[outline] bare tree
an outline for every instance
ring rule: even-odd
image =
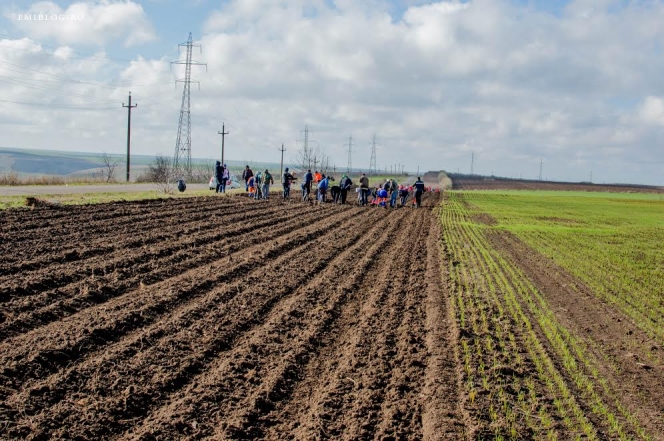
[[[174,182],[171,182],[171,177],[172,173],[171,166],[171,158],[162,154],[157,154],[152,164],[149,165],[147,175],[148,180],[157,184],[159,191],[171,194],[173,191]]]
[[[115,180],[115,172],[117,168],[120,160],[112,157],[104,150],[99,156],[99,158],[102,163],[102,175],[107,183],[111,182]]]
[[[193,163],[191,173],[190,182],[195,183],[206,183],[209,181],[210,177],[214,176],[215,170],[215,160],[209,159],[204,161],[200,162]]]
[[[310,146],[307,149],[303,148],[297,151],[295,166],[303,170],[317,170],[327,174],[328,168],[329,170],[330,159],[319,146],[314,147]]]

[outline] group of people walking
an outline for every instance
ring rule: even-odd
[[[420,208],[423,193],[427,190],[431,191],[431,187],[427,188],[419,176],[412,185],[399,184],[393,179],[388,178],[382,185],[377,186],[372,190],[369,184],[369,178],[362,172],[356,191],[358,195],[358,203],[363,206],[374,205],[396,208],[398,199],[401,206],[405,206],[411,194],[414,196],[413,205]],[[349,192],[354,184],[349,175],[343,174],[339,182],[335,183],[335,178],[316,171],[307,170],[300,185],[302,191],[301,197],[304,202],[310,200],[310,195],[314,190],[316,201],[323,203],[327,201],[328,195],[334,203],[346,204]],[[274,184],[273,175],[267,170],[254,174],[248,164],[243,172],[242,177],[245,182],[245,190],[249,196],[255,199],[269,199],[270,186]],[[218,182],[217,192],[225,192],[225,187],[230,175],[228,169],[224,163],[223,167],[217,160],[215,172]],[[297,177],[286,166],[281,181],[283,189],[282,198],[290,199],[290,190]],[[369,196],[373,196],[370,203]]]
[[[263,172],[260,171],[254,175],[248,164],[243,172],[243,178],[245,181],[245,190],[249,193],[249,197],[256,199],[262,199],[269,200],[270,186],[274,184],[274,179],[268,169]]]
[[[343,174],[338,184],[334,183],[335,179],[317,171],[313,173],[308,169],[301,184],[303,202],[309,200],[312,189],[315,189],[315,196],[317,201],[322,202],[326,202],[328,194],[334,203],[338,203],[345,204],[347,200],[347,195],[353,184],[351,179],[345,174]]]
[[[362,174],[358,191],[358,201],[360,205],[376,205],[386,207],[396,208],[398,198],[402,207],[406,206],[407,200],[412,192],[414,198],[413,202],[416,207],[420,208],[422,195],[427,189],[431,191],[431,187],[426,187],[420,177],[417,178],[416,182],[411,185],[400,185],[393,179],[388,178],[382,185],[377,186],[372,190],[370,189],[367,174]],[[369,203],[369,195],[373,197]]]

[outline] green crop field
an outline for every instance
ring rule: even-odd
[[[549,192],[515,192],[464,192],[464,198],[477,210],[488,214],[498,222],[498,227],[512,232],[542,254],[549,257],[589,285],[597,296],[616,305],[653,337],[664,343],[664,244],[664,195]]]
[[[478,438],[516,439],[522,436],[551,439],[656,439],[664,421],[660,408],[663,368],[661,350],[664,339],[664,204],[663,195],[525,191],[448,191],[441,213],[443,240],[452,297],[452,323],[458,330],[457,362],[462,368],[458,381],[463,385],[462,406],[470,417],[478,422],[475,432]]]

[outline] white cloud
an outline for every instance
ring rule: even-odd
[[[664,101],[662,98],[648,95],[642,104],[639,110],[639,116],[645,123],[649,124],[664,125]]]
[[[12,24],[30,37],[37,40],[52,39],[61,44],[80,46],[101,45],[114,40],[121,40],[125,46],[131,46],[154,40],[156,36],[154,30],[141,5],[132,1],[122,1],[102,0],[97,2],[74,2],[64,9],[52,1],[36,2],[26,9],[7,10],[4,15],[9,18]]]
[[[538,176],[540,158],[544,158],[546,177],[571,180],[586,179],[592,166],[595,181],[663,183],[664,161],[658,148],[664,141],[664,84],[661,79],[664,63],[659,51],[664,43],[664,2],[635,2],[623,7],[613,2],[573,1],[560,17],[503,0],[443,1],[408,8],[400,18],[391,17],[390,6],[378,0],[372,2],[309,0],[275,1],[233,0],[209,15],[200,41],[204,51],[194,57],[208,63],[209,72],[194,66],[191,76],[201,81],[201,90],[191,88],[193,155],[208,158],[218,154],[221,123],[232,133],[225,139],[228,159],[279,161],[278,146],[286,142],[286,159],[296,151],[305,123],[338,166],[346,163],[346,141],[352,133],[355,144],[353,163],[356,167],[368,167],[371,136],[376,133],[380,144],[378,166],[402,163],[409,169],[425,168],[469,171],[471,151],[475,153],[475,172],[530,177]],[[93,57],[83,60],[66,59],[76,45],[64,40],[58,50],[61,56],[46,63],[39,47],[25,40],[0,41],[0,68],[3,60],[68,77],[116,85],[109,88],[63,82],[63,91],[86,96],[39,95],[42,91],[0,82],[0,91],[11,100],[46,99],[52,102],[91,106],[100,99],[115,101],[118,112],[60,113],[0,106],[0,121],[39,121],[39,128],[21,131],[6,123],[2,133],[10,145],[72,148],[91,136],[95,147],[122,153],[127,113],[120,107],[130,86],[138,108],[132,114],[133,151],[141,154],[171,153],[174,146],[181,92],[171,81],[183,72],[170,73],[168,61],[177,57],[171,43],[158,59],[140,59],[127,65]],[[2,44],[11,44],[22,51],[2,50]],[[76,30],[72,33],[86,39],[88,30]],[[111,41],[111,33],[98,41]]]

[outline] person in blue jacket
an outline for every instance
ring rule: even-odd
[[[327,191],[329,187],[329,180],[323,173],[321,181],[318,184],[318,200],[321,202],[325,202],[325,199]]]
[[[313,175],[311,171],[312,170],[308,170],[304,177],[304,181],[302,184],[302,197],[303,201],[308,199],[311,192],[311,187],[313,180]]]

